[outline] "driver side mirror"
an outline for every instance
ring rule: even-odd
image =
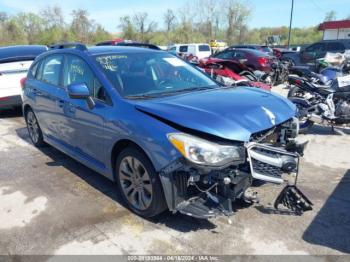
[[[90,92],[86,84],[82,83],[80,84],[72,84],[67,87],[68,94],[71,99],[82,99],[86,100],[88,105],[90,109],[93,109],[95,107],[95,103],[93,99],[90,95]]]

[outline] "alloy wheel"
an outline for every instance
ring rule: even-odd
[[[146,210],[150,206],[152,202],[153,194],[152,186],[149,174],[144,166],[139,160],[134,157],[128,156],[123,159],[120,163],[119,172],[119,176],[120,184],[122,188],[124,194],[130,204],[135,208],[141,210]]]
[[[28,130],[30,137],[34,143],[38,143],[40,135],[39,130],[39,126],[36,118],[33,112],[31,111],[30,110],[27,114],[27,124]]]

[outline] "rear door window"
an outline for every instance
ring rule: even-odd
[[[185,46],[180,46],[179,51],[179,52],[184,53],[188,51],[188,46],[187,45]]]
[[[61,55],[53,55],[48,57],[47,57],[43,63],[42,64],[40,77],[39,81],[40,80],[47,83],[58,86],[60,81],[60,73],[61,67],[63,60],[63,56]]]
[[[229,59],[233,58],[235,52],[233,51],[225,51],[223,52],[222,52],[214,56],[215,58],[224,59]]]
[[[325,45],[322,43],[316,43],[316,44],[309,46],[311,47],[306,48],[306,51],[309,52],[318,52],[325,51]]]
[[[242,51],[236,50],[234,56],[234,57],[238,59],[242,59],[246,58],[246,54]]]
[[[332,42],[328,43],[327,47],[327,51],[332,52],[343,52],[345,51],[345,47],[342,43],[338,42]]]
[[[199,45],[198,47],[200,52],[209,52],[210,50],[210,49],[209,45]]]

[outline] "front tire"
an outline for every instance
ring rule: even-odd
[[[25,118],[29,135],[30,138],[35,147],[43,147],[46,145],[43,139],[43,135],[38,121],[32,109],[28,109],[25,114]]]
[[[140,149],[133,147],[128,147],[121,152],[117,158],[115,166],[117,184],[123,200],[126,204],[128,208],[137,214],[143,217],[153,217],[163,212],[166,208],[166,204],[160,179],[151,162],[145,154]]]
[[[300,134],[304,134],[308,132],[310,128],[314,125],[314,122],[312,121],[305,115],[300,114],[301,111],[302,113],[305,108],[301,103],[295,103],[296,107],[297,106],[299,113],[297,117],[298,117],[299,121],[299,132]]]

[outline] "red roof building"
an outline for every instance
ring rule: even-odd
[[[332,21],[324,22],[319,25],[319,30],[323,31],[324,32],[323,36],[323,40],[329,40],[346,39],[350,39],[350,20],[341,20],[339,21]]]

